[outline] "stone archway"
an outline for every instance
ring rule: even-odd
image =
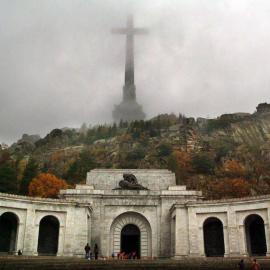
[[[42,218],[40,222],[39,230],[38,243],[38,255],[56,255],[58,250],[59,229],[59,222],[57,218],[49,215]]]
[[[0,252],[2,252],[12,254],[16,249],[17,236],[19,219],[18,218],[14,213],[10,212],[6,212],[0,216]]]
[[[265,256],[266,254],[267,249],[266,245],[266,241],[264,220],[259,215],[253,214],[249,216],[248,216],[245,221],[245,229],[247,245],[247,250],[250,256],[252,255],[261,256]]]
[[[134,212],[126,212],[116,217],[111,226],[110,234],[111,252],[116,254],[121,251],[121,236],[123,229],[126,234],[132,226],[126,227],[128,225],[134,225],[138,228],[139,232],[139,236],[140,254],[141,257],[152,257],[152,234],[151,227],[148,221],[145,217],[138,213]],[[136,234],[134,233],[131,235],[138,235],[138,231]]]
[[[222,222],[217,218],[213,217],[210,217],[204,221],[203,227],[204,241],[204,245],[205,253],[207,257],[223,257],[225,252],[223,226]]]

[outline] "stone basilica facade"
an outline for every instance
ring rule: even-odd
[[[0,253],[14,253],[22,248],[24,255],[83,256],[85,243],[89,243],[93,250],[94,245],[98,243],[100,256],[111,256],[112,253],[136,251],[139,258],[147,257],[170,258],[217,256],[231,257],[256,255],[269,256],[270,252],[270,196],[264,196],[236,199],[213,201],[204,201],[201,192],[186,190],[186,186],[177,186],[174,174],[166,170],[95,170],[88,172],[86,185],[77,185],[75,189],[62,190],[59,199],[44,199],[4,194],[0,194]],[[134,174],[140,184],[149,190],[127,190],[115,189],[125,173]]]

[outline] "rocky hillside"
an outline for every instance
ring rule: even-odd
[[[182,115],[160,115],[148,121],[137,121],[130,123],[125,123],[121,121],[118,125],[89,128],[85,126],[79,130],[71,129],[55,129],[41,139],[36,136],[23,135],[22,139],[12,145],[8,150],[13,161],[18,163],[21,167],[21,175],[30,158],[37,160],[40,172],[50,173],[66,180],[69,186],[84,181],[87,171],[96,167],[103,168],[168,168],[176,173],[178,184],[185,184],[189,188],[203,190],[205,198],[238,197],[260,194],[270,193],[270,104],[260,104],[255,114],[239,113],[222,115],[215,119],[195,118],[189,118]],[[22,176],[18,175],[18,182]]]

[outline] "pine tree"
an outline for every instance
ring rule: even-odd
[[[85,178],[87,173],[88,172],[96,167],[96,164],[94,154],[91,150],[87,149],[83,151],[82,151],[72,164],[70,166],[67,172],[66,178],[68,183],[72,185],[82,182]]]
[[[17,192],[17,172],[16,168],[13,163],[9,162],[5,162],[0,171],[0,192],[9,193],[13,193],[13,194]]]
[[[121,119],[119,123],[119,127],[121,130],[124,126],[123,120]]]
[[[117,126],[115,122],[114,123],[114,124],[112,128],[112,136],[116,136],[117,134]]]
[[[28,189],[31,182],[34,177],[35,179],[38,175],[38,164],[37,164],[35,159],[31,158],[26,166],[25,170],[24,170],[22,178],[20,182],[19,190],[19,194],[23,195],[27,195],[29,194]]]

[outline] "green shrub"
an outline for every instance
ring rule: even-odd
[[[144,158],[146,154],[144,149],[142,147],[138,147],[134,149],[127,153],[126,158],[128,160],[139,160]]]
[[[158,148],[158,154],[160,157],[169,156],[171,155],[173,151],[173,147],[168,143],[162,143]]]
[[[192,164],[194,167],[197,173],[203,173],[208,174],[213,173],[215,168],[215,164],[212,158],[209,154],[205,153],[195,155],[192,159]]]

